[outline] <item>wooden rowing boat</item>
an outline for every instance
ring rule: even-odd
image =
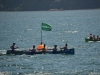
[[[22,51],[16,51],[12,52],[11,50],[7,50],[6,54],[9,55],[13,54],[16,55],[20,55],[24,54],[28,55],[41,54],[47,54],[45,53],[52,54],[75,54],[74,48],[70,49],[68,49],[64,51],[62,50],[57,51],[55,52],[51,51],[41,52],[34,52]]]

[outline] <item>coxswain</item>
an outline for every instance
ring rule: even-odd
[[[37,49],[41,52],[42,52],[43,47],[44,49],[44,45],[41,41],[41,43],[38,47]],[[45,50],[47,50],[47,46],[45,46]]]
[[[19,47],[15,47],[15,44],[17,43],[12,43],[14,44],[10,47],[12,50],[13,53],[15,50],[16,49]]]

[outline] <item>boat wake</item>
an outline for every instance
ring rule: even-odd
[[[0,50],[0,56],[2,54],[6,54],[6,51],[8,50]]]

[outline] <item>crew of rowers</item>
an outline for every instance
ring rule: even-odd
[[[27,51],[27,52],[31,52],[35,53],[36,51],[36,50],[40,51],[41,52],[46,52],[48,50],[53,50],[53,52],[54,54],[57,50],[57,45],[54,45],[54,47],[50,49],[48,49],[46,45],[42,43],[37,47],[39,48],[36,49],[35,45],[33,45],[33,48],[28,50]],[[12,43],[14,44],[10,47],[12,50],[12,52],[17,51],[15,49],[19,48],[14,46],[16,45],[15,44],[17,43]],[[60,47],[61,51],[64,50],[65,52],[68,48],[67,49],[67,44],[66,43],[64,47]]]
[[[89,37],[90,40],[96,40],[100,41],[100,36],[96,35],[98,36],[96,38],[95,35],[90,34]]]

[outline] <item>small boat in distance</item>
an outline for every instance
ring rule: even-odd
[[[94,39],[85,38],[85,42],[100,42],[100,40],[95,39],[93,40]]]
[[[85,42],[100,42],[100,36],[96,35],[98,36],[96,38],[95,35],[90,34],[86,39],[85,37]]]

